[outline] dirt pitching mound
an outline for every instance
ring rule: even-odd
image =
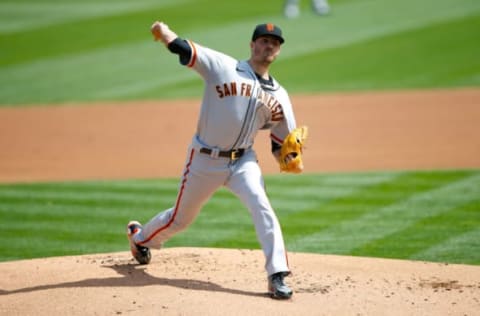
[[[263,264],[264,260],[262,252],[257,250],[212,249],[204,248],[168,248],[153,252],[153,261],[147,266],[136,265],[128,252],[119,253],[39,259],[0,263],[2,279],[0,293],[0,314],[5,315],[173,315],[387,315],[478,315],[480,303],[480,267],[408,261],[294,253],[288,255],[294,274],[286,279],[294,291],[293,299],[288,301],[278,301],[268,298]]]

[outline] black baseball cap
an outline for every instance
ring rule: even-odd
[[[277,26],[271,23],[268,23],[264,24],[260,24],[256,26],[252,36],[252,41],[254,41],[258,38],[262,36],[267,36],[267,35],[275,37],[280,41],[280,45],[284,43],[284,38],[282,37],[282,33],[281,29]]]

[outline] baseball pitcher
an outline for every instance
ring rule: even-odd
[[[266,259],[265,267],[268,278],[268,290],[272,298],[287,299],[291,297],[292,291],[284,282],[284,277],[290,273],[281,227],[265,191],[264,182],[255,152],[252,148],[255,137],[260,129],[270,129],[272,152],[279,164],[279,169],[284,172],[300,173],[303,169],[302,151],[307,135],[307,127],[297,127],[290,99],[286,91],[269,73],[269,67],[279,54],[284,40],[281,29],[274,24],[260,24],[255,27],[250,44],[251,54],[249,59],[240,61],[194,42],[181,38],[163,22],[155,22],[150,28],[155,40],[163,43],[171,53],[178,55],[180,64],[190,68],[200,75],[205,85],[196,131],[188,148],[177,197],[173,207],[159,213],[143,226],[138,221],[132,221],[126,226],[132,254],[140,264],[148,264],[152,258],[149,248],[160,248],[164,242],[191,224],[203,206],[219,187],[225,186],[235,194],[246,206],[251,214],[257,235]]]

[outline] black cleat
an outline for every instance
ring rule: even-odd
[[[130,221],[127,226],[127,236],[130,242],[130,249],[133,256],[139,264],[148,264],[151,260],[151,253],[149,248],[142,246],[138,245],[134,242],[132,237],[137,233],[141,232],[142,227],[140,223],[136,221]]]
[[[268,288],[269,294],[272,298],[277,299],[290,299],[292,295],[292,291],[284,282],[284,276],[288,274],[285,272],[278,272],[268,277]]]

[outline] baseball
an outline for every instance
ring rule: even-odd
[[[153,23],[153,24],[151,27],[151,32],[154,37],[154,40],[157,41],[162,40],[161,23],[157,21],[158,22]]]

